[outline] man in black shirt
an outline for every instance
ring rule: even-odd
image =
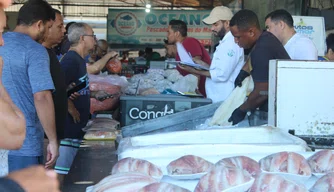
[[[254,90],[250,94],[245,102],[233,112],[229,120],[234,125],[239,123],[245,118],[247,111],[251,111],[260,108],[260,110],[268,111],[268,94],[264,94],[268,92],[269,68],[269,60],[276,59],[290,59],[288,54],[278,39],[271,33],[261,30],[257,16],[253,11],[247,10],[241,10],[234,15],[230,22],[230,29],[234,37],[237,44],[245,49],[251,48],[250,59],[252,69],[249,74],[245,69],[247,69],[248,65],[244,66],[243,70],[241,70],[234,83],[241,86],[241,83],[247,76],[252,75],[254,83]]]
[[[50,70],[52,78],[55,88],[55,90],[52,95],[55,108],[55,114],[56,126],[57,136],[58,140],[64,139],[64,129],[67,116],[67,94],[66,89],[67,87],[65,81],[65,74],[62,69],[55,52],[52,48],[61,42],[64,36],[65,30],[62,16],[60,11],[54,9],[55,13],[55,20],[52,27],[50,28],[48,36],[43,43],[43,45],[47,50],[49,55],[50,61]]]

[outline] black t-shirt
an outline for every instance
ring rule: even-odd
[[[57,134],[57,138],[60,139],[64,139],[64,129],[67,116],[68,107],[67,100],[67,94],[66,89],[67,87],[65,81],[65,74],[62,69],[55,52],[51,49],[47,49],[49,55],[50,61],[50,70],[52,78],[55,87],[55,91],[52,93],[55,110],[55,117]]]
[[[24,192],[23,188],[18,184],[12,180],[7,178],[0,178],[0,191],[3,192]]]
[[[66,121],[65,132],[65,138],[82,139],[84,135],[84,133],[82,130],[86,125],[89,119],[90,113],[90,97],[89,84],[89,80],[87,72],[86,63],[84,59],[77,52],[70,50],[62,59],[60,63],[63,70],[65,74],[65,82],[67,86],[73,82],[78,85],[83,82],[86,84],[86,87],[79,91],[80,96],[75,100],[73,102],[76,108],[80,114],[80,123],[74,123],[72,116],[68,112],[68,116]]]
[[[251,72],[252,77],[255,83],[256,82],[268,82],[269,78],[269,60],[276,59],[290,59],[290,57],[281,43],[272,33],[265,31],[264,31],[256,42],[255,46],[251,52],[251,64],[253,68]]]

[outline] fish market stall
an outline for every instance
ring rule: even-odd
[[[326,135],[317,135],[332,146],[331,129],[331,117],[327,116],[332,113],[333,107],[327,102],[332,95],[330,91],[325,97],[321,88],[315,84],[324,84],[321,75],[315,76],[313,85],[308,79],[306,83],[317,87],[316,93],[307,92],[308,87],[297,89],[294,83],[296,92],[289,92],[290,88],[285,85],[292,82],[296,74],[308,72],[316,75],[318,69],[329,77],[333,65],[329,66],[329,62],[322,63],[314,62],[275,61],[275,65],[270,66],[276,68],[270,75],[269,102],[269,120],[281,126],[259,126],[255,127],[215,126],[198,127],[198,125],[205,123],[205,119],[214,116],[215,111],[221,107],[221,103],[206,105],[158,118],[127,125],[121,130],[124,138],[120,137],[117,155],[118,162],[111,168],[105,178],[98,183],[94,182],[87,188],[87,192],[95,192],[103,188],[113,190],[115,186],[119,186],[118,190],[123,191],[130,187],[144,192],[152,190],[183,187],[182,191],[200,191],[209,186],[219,185],[222,181],[217,179],[216,175],[220,175],[228,181],[223,191],[257,191],[264,186],[272,187],[274,181],[294,191],[319,191],[331,185],[329,181],[334,180],[334,152],[330,150],[312,150],[305,141],[291,134],[294,130],[297,135],[309,142],[316,141],[311,139],[308,140],[297,134],[304,131],[321,132],[327,131]],[[325,110],[318,113],[318,117],[324,117],[328,123],[319,130],[317,126],[310,126],[305,130],[301,129],[310,123],[314,125],[317,121],[316,117],[301,118],[301,116],[311,110],[313,114],[320,110],[313,98],[321,98],[321,108]],[[312,104],[306,106],[302,99],[295,97],[291,100],[285,97],[290,93],[299,94],[299,92],[309,94],[310,98],[305,99]],[[131,183],[119,184],[125,178],[129,178]],[[290,190],[276,188],[272,191],[288,191]],[[290,101],[290,109],[288,104],[278,104],[284,101]],[[277,74],[285,74],[284,80]],[[333,87],[328,82],[325,87]],[[315,69],[315,72],[309,72],[310,68]],[[302,86],[304,81],[297,81]],[[209,177],[216,178],[211,182]],[[238,178],[232,181],[227,178]],[[254,170],[249,169],[253,167],[259,167]],[[290,126],[289,122],[293,122]]]
[[[324,173],[314,173],[315,169],[308,166],[313,162],[318,162],[319,156],[324,159],[328,159],[326,155],[332,156],[332,151],[315,154],[306,144],[306,142],[275,127],[227,128],[222,129],[217,127],[210,130],[195,130],[174,132],[132,137],[125,138],[121,140],[118,150],[118,162],[112,169],[112,175],[107,177],[103,180],[104,184],[100,183],[87,189],[87,191],[94,191],[103,186],[111,190],[120,181],[122,177],[137,178],[141,178],[137,181],[135,178],[131,186],[140,188],[146,186],[150,188],[149,184],[160,181],[160,184],[155,184],[154,189],[166,187],[171,184],[174,187],[178,186],[187,191],[198,191],[198,185],[206,185],[206,175],[221,171],[225,171],[227,175],[235,171],[231,166],[231,161],[234,166],[245,166],[241,169],[246,170],[258,166],[260,167],[250,176],[242,171],[232,174],[237,174],[237,178],[241,177],[246,179],[237,185],[230,187],[231,191],[247,190],[251,187],[256,191],[257,185],[262,185],[266,178],[270,176],[274,177],[275,181],[281,180],[289,185],[302,189],[311,189],[320,176],[324,176]],[[146,171],[151,177],[148,178],[140,175]],[[194,173],[188,171],[195,167],[198,167]],[[119,189],[125,190],[130,186],[125,185]],[[261,178],[256,175],[261,172],[263,173]],[[228,165],[228,167],[223,168],[219,165],[224,163],[223,167]],[[149,180],[152,176],[155,180]],[[135,165],[140,165],[137,169]],[[133,171],[141,173],[132,173]]]

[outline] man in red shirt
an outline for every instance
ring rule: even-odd
[[[199,59],[210,65],[211,61],[211,59],[208,53],[205,49],[203,45],[196,39],[191,37],[187,37],[187,24],[184,22],[180,20],[171,20],[169,23],[167,35],[168,43],[171,44],[175,44],[176,42],[180,42],[193,58]],[[205,87],[205,83],[206,77],[204,76],[199,76],[199,78],[198,89],[201,94],[206,97]],[[182,69],[178,66],[177,65],[177,70],[184,76],[190,74],[190,73]],[[180,58],[178,54],[176,54],[176,61],[180,61]]]

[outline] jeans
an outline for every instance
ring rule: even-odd
[[[11,172],[19,170],[30,167],[31,166],[35,165],[39,165],[43,164],[43,156],[20,156],[8,155],[8,172]]]

